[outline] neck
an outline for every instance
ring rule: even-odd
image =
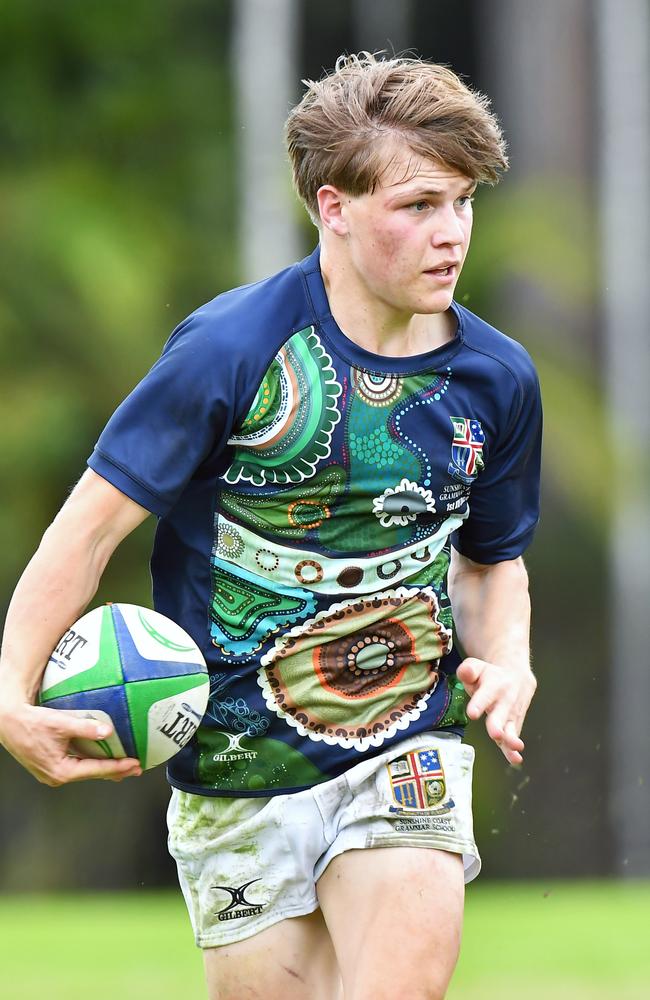
[[[429,352],[452,340],[456,332],[456,318],[451,310],[434,314],[425,314],[402,312],[394,308],[370,291],[350,264],[333,256],[321,244],[320,267],[331,312],[338,326],[348,338],[366,350],[380,356],[405,357]]]

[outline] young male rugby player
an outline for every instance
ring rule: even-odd
[[[6,626],[0,731],[5,747],[39,779],[53,785],[88,777],[120,778],[138,772],[137,762],[80,760],[67,755],[70,736],[100,736],[96,725],[33,706],[42,667],[60,635],[86,606],[116,545],[151,512],[159,518],[152,564],[156,608],[181,624],[203,648],[211,673],[211,700],[196,738],[171,763],[170,845],[205,964],[211,998],[390,1000],[444,997],[456,961],[461,931],[464,883],[480,870],[471,817],[472,750],[461,741],[465,719],[485,717],[488,732],[511,764],[522,761],[521,727],[536,684],[528,664],[529,598],[522,557],[538,518],[540,403],[536,374],[524,349],[452,300],[471,237],[473,192],[479,182],[494,183],[507,164],[502,136],[487,101],[443,67],[409,59],[379,60],[364,54],[340,59],[333,73],[309,87],[287,122],[287,139],[296,187],[319,231],[319,246],[307,259],[261,282],[220,295],[179,324],[156,364],[111,418],[77,487],[58,515],[16,590]],[[452,608],[465,659],[452,649]]]

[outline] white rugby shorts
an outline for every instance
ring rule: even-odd
[[[204,796],[173,789],[168,813],[169,849],[177,864],[180,882],[199,948],[219,946],[243,940],[283,919],[311,913],[318,907],[316,883],[334,857],[348,850],[400,846],[440,849],[463,854],[466,883],[478,875],[481,864],[473,834],[471,787],[474,750],[452,734],[421,734],[391,747],[388,751],[358,764],[337,778],[297,793],[269,797],[233,798]]]

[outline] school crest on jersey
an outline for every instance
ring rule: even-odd
[[[479,472],[485,467],[482,454],[485,441],[485,434],[479,421],[472,418],[452,416],[453,434],[451,453],[452,460],[449,464],[448,471],[453,477],[467,484],[471,484]]]

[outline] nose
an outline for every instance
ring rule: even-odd
[[[445,245],[454,246],[463,245],[465,238],[465,230],[456,212],[454,205],[450,205],[441,208],[435,215],[435,226],[432,235],[432,244],[438,248]]]

